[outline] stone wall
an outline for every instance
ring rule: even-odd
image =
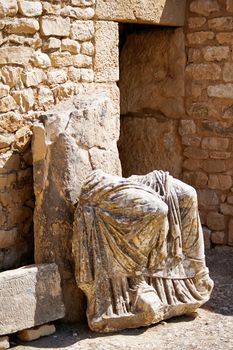
[[[186,70],[186,105],[187,119],[182,121],[180,129],[184,148],[183,179],[198,189],[199,199],[202,221],[212,232],[211,239],[214,244],[233,244],[233,196],[232,192],[233,158],[232,150],[233,144],[233,69],[232,52],[233,36],[232,32],[233,26],[233,0],[211,0],[188,1],[187,8],[186,41],[186,48],[188,60]]]

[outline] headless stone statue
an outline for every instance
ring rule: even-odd
[[[196,192],[192,187],[174,178],[164,171],[154,171],[144,176],[132,176],[128,178],[113,176],[98,170],[90,174],[83,187],[75,215],[73,248],[76,264],[76,279],[79,287],[83,290],[87,297],[87,315],[89,327],[94,331],[105,332],[150,325],[171,317],[193,312],[209,299],[213,286],[205,263],[203,235],[199,217]]]

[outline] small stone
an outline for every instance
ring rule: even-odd
[[[202,165],[202,169],[207,172],[210,173],[220,173],[226,171],[227,169],[226,161],[224,160],[219,160],[209,159],[205,159]]]
[[[15,137],[11,134],[2,134],[1,132],[0,137],[0,149],[2,149],[10,147],[14,138]]]
[[[0,99],[3,97],[7,96],[9,93],[10,89],[8,85],[3,85],[5,84],[0,83]]]
[[[230,50],[228,46],[214,46],[210,47],[206,47],[202,49],[203,55],[205,60],[208,61],[220,61],[224,60],[228,58],[230,53]]]
[[[91,6],[95,4],[95,0],[71,0],[71,5],[76,6],[84,7],[85,6]]]
[[[233,97],[233,84],[227,83],[229,84],[224,84],[212,85],[208,86],[207,91],[208,96],[213,97],[225,98],[229,98],[232,99]]]
[[[83,20],[88,20],[93,18],[95,13],[94,9],[92,8],[86,7],[88,8],[81,8],[77,7],[65,6],[61,11],[61,16],[69,17],[78,19]]]
[[[83,44],[82,42],[81,49],[81,53],[85,55],[93,56],[94,52],[94,45],[90,42],[84,42]]]
[[[73,57],[70,52],[69,52],[65,51],[67,52],[54,52],[50,54],[50,58],[51,60],[52,66],[57,67],[64,67],[73,65]]]
[[[73,64],[75,67],[82,68],[87,68],[92,66],[92,57],[86,55],[80,54],[79,54],[73,57]]]
[[[82,21],[76,20],[78,21],[74,21],[71,26],[71,39],[73,39],[83,41],[87,41],[92,39],[94,35],[94,22],[92,21]]]
[[[39,106],[46,110],[50,108],[54,105],[54,97],[52,91],[47,87],[40,87],[38,91],[38,102]]]
[[[181,120],[180,123],[179,129],[179,133],[181,136],[186,135],[195,134],[196,132],[196,125],[194,121],[192,120],[188,120],[188,119],[186,120]]]
[[[204,17],[190,17],[188,20],[188,24],[189,28],[194,29],[194,28],[198,28],[202,26],[206,23],[206,18]]]
[[[185,157],[189,158],[198,159],[207,159],[208,157],[208,151],[200,149],[201,148],[188,147],[186,149],[185,147],[184,153],[183,153]]]
[[[27,126],[25,126],[16,131],[14,141],[12,145],[12,149],[18,151],[24,152],[27,148],[30,143],[31,139],[32,133],[31,129]]]
[[[6,96],[0,99],[0,111],[2,112],[6,112],[17,109],[18,107],[18,106],[15,101],[13,97],[11,95],[7,95],[9,96]]]
[[[61,45],[61,40],[57,38],[51,37],[45,42],[44,41],[43,48],[46,52],[47,51],[58,49],[60,49]]]
[[[215,18],[208,20],[208,24],[209,28],[213,30],[224,31],[232,31],[233,29],[233,18],[231,17],[217,17],[219,18]]]
[[[39,51],[36,51],[33,56],[32,55],[31,62],[32,62],[34,66],[42,68],[46,68],[50,66],[51,66],[51,61],[48,55]]]
[[[63,83],[67,81],[67,75],[65,70],[63,69],[50,69],[47,73],[47,77],[49,84],[59,84]]]
[[[214,63],[210,63],[208,64],[191,64],[187,66],[186,71],[193,79],[198,80],[216,80],[220,79],[221,73],[221,67]]]
[[[40,1],[24,1],[20,0],[19,2],[18,0],[19,11],[21,14],[27,17],[31,17],[38,16],[42,14],[42,9],[43,11],[42,5]]]
[[[226,219],[224,215],[217,212],[210,212],[207,214],[207,218],[206,220],[207,226],[212,230],[216,230],[214,231],[220,230],[224,230],[226,225]]]
[[[231,63],[225,63],[223,70],[223,79],[225,82],[229,82],[233,81],[233,64]]]
[[[84,82],[93,82],[94,78],[94,73],[92,69],[87,69],[83,68],[80,70],[81,76],[81,81]]]
[[[227,159],[231,157],[231,152],[224,152],[218,151],[214,151],[209,153],[210,158],[217,159]]]
[[[218,150],[220,151],[225,150],[228,148],[229,144],[229,139],[225,138],[217,137],[204,137],[202,141],[202,147],[203,149]]]
[[[33,49],[29,47],[24,47],[20,46],[20,47],[15,46],[11,46],[9,47],[1,47],[0,50],[0,64],[2,65],[9,64],[26,65],[31,57],[33,52]]]
[[[233,33],[225,32],[221,33],[217,33],[216,35],[216,38],[219,44],[232,44],[233,42]]]
[[[12,17],[16,15],[18,10],[17,1],[18,0],[0,0],[0,18],[3,17],[12,16]]]
[[[221,213],[225,215],[233,216],[233,205],[227,204],[228,203],[223,203],[220,205]]]
[[[46,79],[46,75],[42,69],[35,68],[35,69],[28,71],[24,71],[22,74],[22,80],[24,83],[26,87],[37,86],[43,81]]]
[[[21,125],[22,123],[22,116],[19,114],[14,113],[16,112],[7,112],[9,113],[1,114],[0,123],[0,127],[5,130],[11,133],[16,132]]]
[[[54,324],[46,324],[39,326],[28,329],[23,330],[17,333],[17,337],[22,341],[32,341],[38,339],[42,337],[51,335],[55,333],[56,331]]]
[[[52,16],[43,16],[41,22],[41,31],[42,35],[49,36],[60,36],[64,37],[65,36],[69,36],[70,30],[70,20],[69,18],[65,18]]]
[[[189,33],[187,35],[187,39],[189,44],[192,45],[202,45],[206,43],[214,38],[214,33],[210,31],[199,31],[201,32]]]
[[[21,84],[21,73],[23,69],[19,67],[18,67],[4,66],[1,71],[2,75],[2,80],[4,83],[10,87],[13,87],[19,84],[19,81]]]
[[[220,8],[217,0],[194,0],[196,1],[192,1],[190,5],[190,11],[198,14],[201,15],[207,16],[213,12],[221,10],[220,9]]]
[[[8,33],[25,34],[32,34],[36,33],[39,29],[39,23],[36,19],[28,18],[14,18],[14,19],[6,21],[4,29],[4,31]]]
[[[12,95],[20,107],[20,111],[22,112],[26,112],[30,110],[33,106],[35,102],[35,99],[33,91],[31,88],[27,88],[29,89],[23,89],[20,91],[14,91],[13,90]]]
[[[201,137],[194,135],[182,135],[182,144],[186,146],[199,147],[201,142]]]
[[[80,81],[81,75],[81,70],[78,68],[73,67],[69,67],[68,70],[68,77],[71,81],[76,82],[76,83]]]
[[[80,52],[80,45],[77,41],[70,39],[63,39],[61,43],[61,47],[62,51],[69,51],[70,53],[77,54]]]
[[[10,348],[9,337],[7,336],[1,336],[0,339],[0,350],[5,350]]]
[[[188,51],[188,61],[189,63],[193,62],[197,62],[201,60],[202,59],[202,55],[201,50],[192,48],[191,47]]]
[[[61,3],[59,4],[60,3],[55,4],[50,2],[44,1],[42,3],[43,9],[43,13],[47,15],[55,15],[59,16],[60,15],[61,7]]]
[[[58,100],[62,100],[64,98],[70,97],[74,95],[75,90],[75,86],[73,82],[67,82],[61,85],[58,85],[54,90],[54,95]]]

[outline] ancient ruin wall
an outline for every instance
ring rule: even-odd
[[[197,0],[188,2],[187,6],[186,41],[186,48],[188,60],[186,70],[186,111],[188,119],[181,122],[180,131],[184,148],[183,179],[193,185],[198,191],[202,221],[211,231],[211,241],[216,244],[233,244],[233,196],[232,192],[233,158],[232,152],[233,142],[232,136],[233,128],[232,120],[233,114],[233,63],[232,59],[233,29],[233,4],[232,0],[220,1]]]

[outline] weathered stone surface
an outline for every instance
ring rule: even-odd
[[[26,87],[38,86],[40,83],[46,79],[46,75],[42,69],[33,69],[31,70],[25,70],[22,74],[22,80],[24,83]]]
[[[186,70],[187,74],[191,76],[194,80],[205,80],[203,79],[212,80],[216,80],[220,79],[221,73],[221,67],[214,63],[205,64],[203,63],[201,64],[191,64],[187,66]]]
[[[196,14],[207,16],[213,12],[221,10],[217,0],[196,0],[191,2],[190,7],[191,12],[198,13]]]
[[[201,45],[206,43],[214,38],[214,33],[210,31],[199,31],[201,32],[188,33],[187,36],[188,43],[191,45]]]
[[[223,72],[223,79],[225,82],[229,82],[233,81],[233,64],[231,63],[227,63],[224,65]]]
[[[213,244],[224,244],[226,243],[225,232],[223,231],[214,231],[216,232],[212,232],[211,235],[211,240]]]
[[[233,246],[233,219],[230,219],[228,229],[228,243],[229,245]]]
[[[56,264],[47,264],[43,265],[26,267],[15,270],[8,271],[0,273],[0,288],[1,292],[0,297],[0,335],[8,334],[38,325],[64,317],[65,312],[61,293],[60,278]]]
[[[194,29],[194,28],[198,28],[202,26],[206,23],[206,18],[204,17],[190,17],[188,20],[188,24],[189,28]]]
[[[18,0],[0,0],[0,18],[2,17],[11,16],[15,16],[18,10],[17,1]]]
[[[212,189],[219,189],[224,191],[225,190],[229,190],[232,186],[232,179],[230,175],[227,175],[222,174],[218,175],[209,175],[208,187]]]
[[[233,40],[233,33],[225,32],[221,32],[223,33],[218,33],[216,34],[216,38],[218,42],[218,43],[223,44],[232,44]]]
[[[120,73],[121,78],[119,84],[121,95],[121,115],[136,113],[138,117],[158,115],[158,112],[162,114],[161,118],[176,118],[185,119],[184,102],[184,73],[186,60],[184,42],[184,35],[182,29],[159,29],[155,30],[151,28],[146,31],[140,30],[140,26],[136,31],[129,34],[126,38],[125,43],[122,49],[120,59]]]
[[[80,45],[77,41],[70,39],[63,39],[61,43],[61,47],[62,51],[69,51],[71,53],[76,54],[80,52]]]
[[[219,17],[217,18],[209,19],[208,21],[208,25],[210,29],[214,30],[223,31],[232,31],[233,27],[233,18],[231,17]]]
[[[96,17],[101,20],[112,20],[130,22],[147,23],[151,23],[169,26],[180,26],[184,25],[185,13],[185,0],[180,0],[178,2],[174,0],[161,0],[157,1],[149,0],[146,3],[142,1],[132,0],[111,0],[113,1],[98,0],[96,3]]]
[[[81,6],[79,7],[86,6],[91,6],[95,4],[96,0],[71,0],[71,5],[76,6]]]
[[[94,80],[94,73],[92,69],[88,69],[82,68],[80,69],[80,73],[81,81],[84,82],[93,82]]]
[[[20,91],[14,91],[13,90],[12,95],[14,99],[20,107],[20,111],[22,112],[26,112],[30,110],[34,104],[35,102],[35,97],[32,88],[27,88],[29,89],[23,89]]]
[[[56,49],[60,49],[61,45],[61,40],[57,38],[51,37],[49,37],[48,40],[45,41],[43,45],[43,49],[46,51],[48,51]]]
[[[224,230],[226,225],[226,218],[222,214],[215,212],[209,212],[207,216],[207,220],[206,222],[208,227],[212,230],[218,231],[219,230]]]
[[[86,20],[91,19],[93,18],[95,13],[94,9],[89,7],[85,8],[66,6],[61,10],[61,15],[66,17],[67,16],[78,19]]]
[[[87,85],[80,85],[76,97],[59,105],[55,109],[45,113],[44,124],[37,125],[34,129],[33,154],[34,170],[34,189],[36,197],[35,221],[35,263],[55,261],[58,265],[61,274],[64,298],[67,310],[67,318],[71,320],[83,318],[84,304],[83,297],[75,282],[72,268],[73,260],[71,253],[71,246],[74,206],[78,199],[82,183],[89,172],[94,168],[102,168],[118,175],[121,171],[116,144],[119,134],[119,98],[117,86],[96,85],[92,86]]]
[[[227,204],[228,203],[225,203],[221,204],[220,208],[222,213],[225,215],[228,215],[233,216],[233,205]]]
[[[228,138],[214,137],[204,137],[202,141],[202,148],[204,149],[217,150],[222,151],[227,149],[229,145],[229,140]]]
[[[79,54],[73,57],[73,63],[74,67],[83,68],[90,68],[92,65],[92,57],[86,55],[80,54]]]
[[[67,79],[67,75],[65,70],[63,69],[57,69],[51,68],[47,73],[47,77],[49,84],[59,84],[64,83]]]
[[[165,319],[192,311],[209,299],[213,284],[209,277],[204,258],[203,234],[199,220],[196,193],[193,188],[160,171],[155,171],[143,176],[134,176],[127,178],[113,176],[98,170],[90,174],[83,185],[75,215],[73,244],[72,245],[75,262],[76,279],[79,287],[84,291],[88,299],[87,316],[89,327],[93,330],[99,332],[109,332],[127,328],[135,328],[159,322]],[[183,261],[177,262],[177,255],[183,256]],[[182,206],[173,206],[173,202],[178,203],[182,202]],[[177,243],[178,238],[185,244]],[[180,223],[175,219],[180,216]],[[166,221],[169,220],[169,229]],[[166,200],[168,195],[171,200]],[[191,293],[192,299],[188,297]]]
[[[26,1],[20,0],[19,2],[18,0],[19,11],[21,14],[27,17],[31,17],[38,16],[42,14],[42,9],[43,11],[42,5],[40,1]]]
[[[6,96],[0,99],[0,111],[2,112],[6,112],[17,109],[18,105],[16,103],[14,99],[11,95],[7,95],[9,96]]]
[[[18,235],[17,228],[15,228],[13,229],[8,231],[0,230],[0,249],[7,248],[11,247],[12,246],[16,243],[17,237]]]
[[[228,12],[233,12],[233,4],[232,0],[226,0],[226,8]]]
[[[207,61],[220,61],[224,60],[228,58],[230,54],[230,50],[228,46],[220,46],[222,47],[217,46],[213,46],[211,47],[209,46],[202,49],[202,50],[204,58]]]
[[[39,105],[45,109],[46,110],[50,108],[54,105],[54,97],[52,91],[47,87],[40,87],[38,93],[38,101]]]
[[[10,88],[9,87],[8,85],[3,85],[5,84],[0,83],[0,99],[3,97],[7,96],[9,93]]]
[[[39,29],[39,23],[36,19],[30,18],[14,18],[14,19],[6,21],[5,28],[4,26],[4,31],[8,33],[25,34],[32,34],[36,33]]]
[[[94,34],[94,22],[92,21],[82,21],[76,20],[78,21],[74,21],[71,26],[71,30],[70,35],[72,40],[73,39],[83,41],[90,40],[93,38]]]
[[[143,116],[143,118],[135,116],[128,115],[121,117],[121,130],[120,139],[118,144],[121,162],[122,162],[123,174],[125,176],[129,176],[133,174],[144,174],[151,171],[155,168],[169,171],[174,176],[178,177],[181,173],[182,156],[180,139],[178,133],[178,121],[166,119],[159,114],[154,113],[152,117]],[[173,152],[175,148],[177,152]]]
[[[68,18],[57,17],[47,16],[43,16],[41,20],[41,31],[42,35],[49,36],[59,36],[63,37],[65,36],[69,36],[70,28],[70,19]]]
[[[34,66],[42,68],[49,68],[47,67],[51,66],[51,61],[48,55],[40,51],[36,51],[31,58],[31,62],[32,62]]]
[[[227,98],[233,98],[233,84],[229,83],[225,84],[221,84],[213,85],[209,85],[207,89],[208,96],[212,97]]]
[[[183,153],[185,157],[196,159],[207,159],[209,155],[208,152],[208,151],[198,148],[190,147],[186,147],[188,148],[185,148]]]
[[[96,24],[95,42],[96,48],[94,64],[95,80],[97,82],[104,82],[119,81],[119,68],[118,45],[118,24],[113,22],[99,21]]]
[[[70,52],[66,52],[68,51],[64,52],[54,52],[50,54],[50,57],[52,66],[57,67],[65,67],[73,65],[73,57]]]
[[[13,46],[9,47],[1,47],[0,50],[0,64],[2,65],[9,64],[13,64],[26,65],[31,57],[33,52],[33,49],[29,47],[25,47],[19,46],[21,47],[14,46],[16,47]]]
[[[87,55],[92,56],[94,53],[95,48],[93,44],[90,42],[83,42],[81,46],[81,53]]]
[[[18,338],[22,341],[32,341],[40,338],[41,337],[42,337],[54,334],[56,331],[54,324],[45,324],[40,326],[39,326],[28,329],[23,330],[18,332],[17,335]]]
[[[182,136],[187,135],[191,135],[196,133],[196,125],[194,121],[192,120],[188,120],[188,119],[186,120],[181,120],[180,123],[179,130],[179,134]]]

